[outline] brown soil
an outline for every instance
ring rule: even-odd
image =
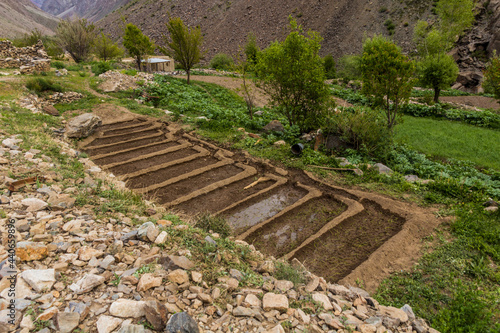
[[[263,252],[276,257],[280,257],[291,251],[308,238],[316,233],[328,222],[336,216],[340,215],[345,208],[342,204],[330,196],[325,196],[318,199],[310,201],[304,205],[300,206],[277,219],[271,224],[267,224],[253,233],[245,239],[248,243],[253,244]]]
[[[374,194],[328,185],[299,170],[289,169],[286,176],[265,161],[257,160],[241,152],[232,153],[219,148],[210,143],[179,133],[176,125],[162,126],[158,123],[160,135],[152,138],[142,138],[148,127],[141,131],[127,131],[132,127],[142,126],[140,121],[125,117],[118,117],[122,122],[113,124],[111,119],[116,119],[108,109],[101,113],[108,117],[101,131],[81,143],[83,149],[96,158],[95,162],[127,181],[130,188],[154,200],[168,208],[183,211],[189,215],[204,212],[219,213],[232,223],[236,234],[254,243],[260,251],[277,256],[295,257],[301,259],[309,270],[332,281],[340,280],[344,283],[353,283],[358,279],[363,280],[368,291],[374,290],[380,281],[392,271],[409,267],[418,256],[421,239],[430,233],[439,223],[431,213],[420,208]],[[104,137],[106,146],[94,146],[103,143]],[[165,148],[173,151],[162,153]]]
[[[244,188],[254,182],[255,178],[250,178],[237,182],[236,182],[212,192],[192,199],[177,206],[177,208],[185,212],[195,214],[203,212],[208,212],[213,214],[223,209],[228,206],[227,198],[231,198],[235,202],[239,201],[271,186],[274,182],[270,181],[261,183],[246,190]],[[230,215],[229,213],[224,215]]]
[[[212,170],[202,174],[173,184],[167,188],[164,188],[154,191],[153,196],[158,199],[158,202],[162,203],[167,203],[186,195],[190,193],[194,190],[197,190],[216,182],[231,177],[243,171],[239,167],[231,165]]]
[[[493,98],[481,96],[443,96],[445,97],[440,97],[440,101],[450,103],[466,106],[464,107],[475,107],[487,109],[500,110],[500,104]]]
[[[184,163],[161,169],[157,171],[146,174],[130,179],[126,184],[131,188],[144,188],[179,176],[206,166],[216,164],[220,160],[210,157],[206,157],[204,158],[200,158],[193,161],[188,162]]]
[[[142,139],[130,142],[119,142],[115,144],[102,147],[85,148],[85,152],[94,155],[99,155],[111,153],[118,151],[134,148],[141,147],[152,143],[165,141],[166,137],[163,133],[158,133],[160,134],[156,135]]]
[[[384,211],[379,205],[365,199],[361,201],[366,210],[355,216],[345,220],[336,227],[332,229],[315,241],[296,253],[294,257],[301,261],[304,265],[329,281],[337,282],[342,278],[346,276],[355,268],[368,259],[369,255],[395,234],[401,230],[405,220],[387,210]]]
[[[169,152],[151,157],[128,163],[110,168],[109,170],[116,175],[122,175],[131,173],[158,165],[187,156],[191,154],[197,153],[198,152],[192,149],[188,149],[186,150],[181,150],[173,152]]]
[[[126,161],[142,155],[151,153],[163,150],[172,147],[180,145],[177,142],[165,141],[159,143],[155,143],[146,147],[142,146],[126,152],[113,155],[105,158],[99,159],[99,165],[106,165],[114,163]]]

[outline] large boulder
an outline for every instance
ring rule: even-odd
[[[70,120],[66,127],[66,136],[69,138],[85,138],[91,135],[102,123],[101,118],[91,113],[85,113]]]

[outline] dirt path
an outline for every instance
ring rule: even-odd
[[[253,244],[263,253],[289,259],[298,258],[310,271],[331,281],[354,285],[356,281],[363,280],[368,291],[374,291],[381,281],[393,271],[410,268],[418,257],[422,238],[431,233],[440,222],[431,211],[371,193],[346,189],[326,184],[307,173],[294,169],[284,170],[262,161],[254,159],[243,152],[231,152],[181,132],[175,123],[166,124],[155,119],[135,115],[110,105],[96,107],[95,113],[103,117],[103,125],[100,131],[84,141],[81,146],[102,169],[112,173],[125,182],[130,189],[168,208],[191,215],[206,212],[222,216],[230,223],[237,238]]]
[[[487,109],[500,110],[500,104],[493,98],[481,96],[445,96],[439,98],[443,102],[458,104],[471,107],[475,107]]]

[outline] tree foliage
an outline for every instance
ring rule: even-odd
[[[442,32],[449,47],[451,47],[456,40],[465,30],[471,26],[474,21],[474,13],[475,1],[471,0],[439,0],[436,7],[436,11],[439,18],[439,30]]]
[[[161,49],[163,53],[175,59],[186,72],[188,77],[187,82],[190,83],[190,72],[192,67],[200,61],[203,55],[202,48],[203,39],[200,27],[192,28],[191,29],[186,26],[180,18],[171,18],[166,26],[170,34],[170,40],[167,36],[163,36],[167,47]]]
[[[438,103],[441,90],[449,88],[455,81],[457,77],[459,69],[453,58],[449,55],[443,52],[429,55],[422,59],[417,65],[417,70],[419,79],[422,85],[434,89],[434,102]]]
[[[400,49],[392,42],[380,35],[376,35],[372,38],[367,38],[363,45],[363,52],[361,62],[361,68],[363,84],[363,93],[373,99],[374,105],[383,108],[386,114],[388,128],[391,129],[396,125],[398,112],[401,106],[408,101],[414,84],[413,75],[415,70],[415,66],[408,57],[402,54]]]
[[[245,54],[247,63],[251,66],[255,65],[257,61],[257,56],[260,51],[259,47],[257,45],[256,39],[256,35],[252,32],[248,34],[247,38],[247,42],[244,49]]]
[[[89,55],[93,46],[96,36],[95,26],[87,21],[86,19],[80,19],[76,20],[64,20],[60,21],[56,31],[56,39],[61,48],[70,54],[74,61],[78,63],[84,61]]]
[[[153,53],[155,49],[155,44],[151,41],[149,37],[143,34],[139,28],[133,24],[129,23],[125,27],[123,44],[131,56],[135,58],[139,70],[142,70],[142,62],[147,55]]]
[[[98,38],[97,36],[94,46],[94,51],[98,58],[105,61],[123,56],[123,50],[106,35],[103,32]]]
[[[440,91],[447,88],[457,79],[458,68],[453,59],[444,54],[452,48],[456,40],[465,30],[471,26],[474,20],[474,2],[471,0],[439,0],[436,7],[436,11],[438,18],[436,24],[432,25],[425,21],[419,21],[416,26],[414,32],[414,39],[417,49],[417,53],[420,60],[417,66],[421,83],[434,89],[434,101],[438,103],[439,99]]]
[[[486,68],[485,75],[484,74],[485,80],[484,85],[490,89],[500,104],[500,58],[495,52],[493,56],[490,60]]]
[[[320,126],[322,116],[331,101],[328,87],[325,83],[325,73],[322,60],[319,54],[321,38],[317,32],[309,31],[306,35],[296,21],[290,18],[290,32],[284,42],[274,42],[267,48],[259,53],[256,70],[261,85],[270,96],[273,106],[288,119],[290,125],[298,125],[301,131],[306,131]]]

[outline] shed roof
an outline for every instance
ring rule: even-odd
[[[156,63],[161,63],[170,62],[171,60],[156,58],[150,58],[146,60],[142,60],[142,62],[145,62],[153,64]]]

